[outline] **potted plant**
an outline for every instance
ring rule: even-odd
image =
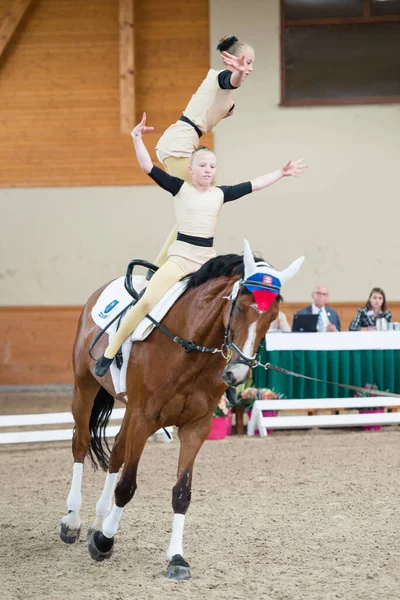
[[[273,389],[248,387],[242,390],[239,394],[239,405],[243,406],[245,412],[247,412],[249,420],[251,417],[252,411],[255,400],[272,400],[285,398],[283,395]],[[277,417],[278,411],[274,410],[263,410],[262,412],[264,417]],[[267,429],[268,434],[272,433],[274,429]],[[255,430],[255,434],[259,434],[259,430]]]
[[[212,424],[210,431],[207,437],[208,440],[212,440],[223,439],[228,435],[230,435],[231,423],[231,406],[228,401],[224,393],[215,410],[214,409]]]
[[[374,390],[378,389],[376,384],[371,384],[367,383],[364,387],[364,391],[360,391],[355,394],[354,397],[362,398],[365,397],[375,397],[378,395],[374,393]],[[367,407],[363,408],[360,408],[359,411],[360,414],[374,413],[381,413],[385,412],[383,407]],[[372,430],[378,431],[381,429],[381,425],[370,425],[366,426],[362,426],[363,430],[367,431]]]

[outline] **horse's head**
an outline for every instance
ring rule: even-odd
[[[224,317],[224,325],[226,329],[225,342],[233,355],[223,371],[223,381],[230,386],[236,386],[248,379],[257,349],[269,328],[271,322],[277,318],[281,298],[280,293],[282,285],[296,274],[305,257],[298,258],[286,270],[279,272],[274,269],[268,263],[255,261],[249,244],[245,239],[244,254],[244,278],[236,282],[233,288],[229,303],[225,310]]]

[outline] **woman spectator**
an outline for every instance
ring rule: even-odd
[[[379,318],[384,319],[388,322],[392,322],[392,314],[387,309],[386,299],[384,291],[380,288],[372,288],[369,298],[364,307],[358,309],[356,314],[348,329],[351,331],[366,331],[376,329],[376,320]]]

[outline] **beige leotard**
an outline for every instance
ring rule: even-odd
[[[219,76],[223,71],[210,69],[206,77],[189,102],[183,113],[203,134],[207,133],[225,117],[229,114],[233,106],[232,88],[228,89],[221,89],[219,82]],[[195,129],[188,123],[179,120],[166,130],[157,143],[156,150],[158,158],[162,163],[168,156],[181,157],[190,157],[193,151],[199,144],[199,136]]]

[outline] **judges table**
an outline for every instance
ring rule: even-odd
[[[285,369],[320,379],[363,387],[367,383],[376,384],[379,389],[400,394],[400,331],[389,331],[383,332],[372,331],[368,332],[296,333],[268,333],[261,349],[261,363],[267,362]],[[257,367],[254,371],[254,385],[258,388],[273,388],[289,399],[350,397],[355,395],[353,391],[338,387],[285,375]]]

